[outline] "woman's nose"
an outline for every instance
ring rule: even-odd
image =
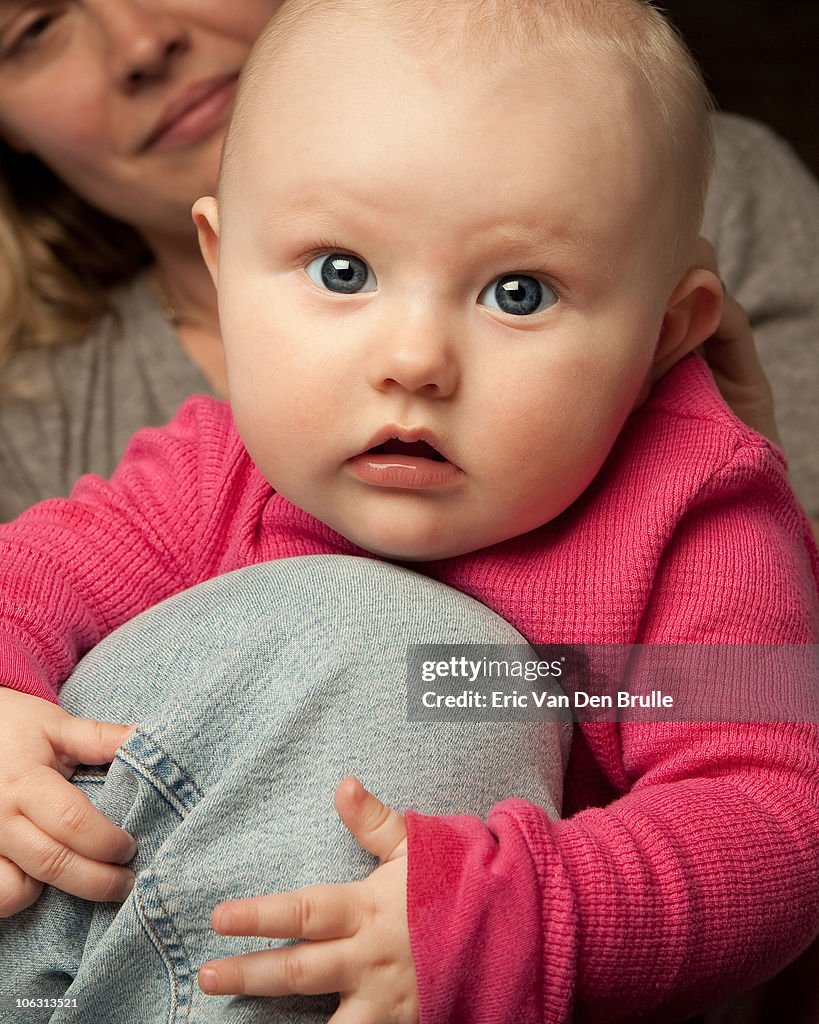
[[[147,3],[142,0],[96,0],[95,11],[102,38],[102,42],[112,75],[119,87],[130,91],[165,74],[172,57],[188,47],[187,29],[183,21],[167,9],[166,3]]]

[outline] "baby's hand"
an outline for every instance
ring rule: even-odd
[[[226,935],[258,935],[273,938],[299,938],[311,941],[277,950],[267,950],[207,963],[200,969],[200,985],[207,994],[243,993],[253,995],[318,994],[340,992],[341,1004],[329,1024],[415,1024],[418,1020],[417,984],[410,944],[406,907],[407,851],[405,819],[370,794],[351,776],[338,785],[334,803],[343,822],[364,849],[380,858],[381,864],[368,878],[355,883],[313,886],[298,891],[224,903],[215,908],[211,920],[215,930]]]
[[[85,795],[67,781],[77,764],[105,764],[112,760],[115,752],[131,732],[133,727],[74,717],[49,701],[0,686],[0,917],[9,917],[35,902],[46,882],[78,897],[99,902],[124,901],[133,886],[134,874],[122,865],[135,856],[135,839],[96,810]]]

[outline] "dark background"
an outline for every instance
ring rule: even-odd
[[[659,5],[667,11],[680,29],[701,65],[720,109],[748,115],[767,123],[789,142],[819,177],[819,0],[659,0]]]

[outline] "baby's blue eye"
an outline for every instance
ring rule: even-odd
[[[307,273],[314,282],[330,291],[342,294],[350,294],[374,291],[377,283],[374,274],[366,262],[358,257],[348,253],[335,252],[319,256],[310,261],[305,268]]]
[[[550,307],[558,301],[558,297],[549,286],[531,276],[520,274],[507,274],[491,282],[482,292],[478,300],[481,304],[513,315],[526,316]]]

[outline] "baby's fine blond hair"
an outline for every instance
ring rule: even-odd
[[[297,59],[300,46],[310,46],[310,34],[302,29],[339,15],[389,26],[391,38],[446,66],[473,59],[506,60],[530,68],[558,50],[562,56],[589,68],[589,74],[611,73],[618,65],[635,80],[656,114],[661,131],[654,133],[674,214],[673,263],[678,272],[689,268],[700,227],[713,157],[713,138],[709,115],[713,106],[700,70],[681,37],[666,17],[646,0],[437,0],[433,4],[424,0],[286,0],[262,34],[247,63],[223,154],[223,170],[230,161],[237,135],[247,127],[248,97],[254,93],[254,85],[271,66],[279,67],[292,56]]]

